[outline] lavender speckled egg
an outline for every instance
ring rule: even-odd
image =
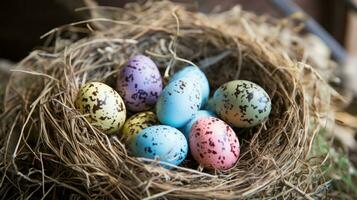
[[[175,128],[169,126],[163,125],[155,125],[142,130],[133,141],[131,145],[131,152],[137,157],[142,157],[154,159],[157,158],[161,161],[167,162],[175,165],[179,165],[186,157],[188,152],[188,147],[187,140],[181,132]]]
[[[117,90],[123,98],[126,105],[128,109],[135,112],[144,111],[149,109],[154,106],[162,90],[162,79],[159,71],[156,65],[150,58],[143,55],[136,55],[129,60],[126,66],[121,69],[118,75],[117,84]]]
[[[75,103],[76,108],[83,114],[86,115],[86,119],[95,127],[101,130],[106,133],[113,133],[117,131],[121,128],[125,121],[126,115],[126,109],[123,101],[119,94],[113,89],[109,86],[103,83],[97,82],[91,82],[86,84],[81,87],[77,96]]]
[[[209,95],[210,91],[209,82],[204,72],[197,67],[193,66],[190,66],[183,68],[177,72],[171,77],[170,82],[183,78],[188,78],[192,81],[194,81],[199,85],[201,93],[201,106],[202,106],[207,102]]]
[[[195,122],[191,129],[189,142],[191,153],[195,160],[203,166],[208,168],[212,168],[221,170],[225,170],[229,169],[233,167],[237,161],[240,153],[240,147],[238,139],[235,133],[230,126],[221,120],[217,118],[211,117],[199,119]]]
[[[266,119],[269,115],[271,110],[271,102],[270,98],[263,88],[256,84],[252,82],[244,80],[235,80],[226,83],[221,86],[215,91],[214,96],[214,101],[217,115],[222,119],[228,123],[235,127],[251,127],[256,125],[260,123]]]
[[[183,78],[172,82],[167,85],[164,89],[159,98],[156,105],[156,113],[158,118],[161,123],[167,125],[178,128],[184,126],[194,115],[199,109],[201,105],[200,103],[201,95],[199,87],[196,83],[191,81],[188,79]]]
[[[194,116],[184,127],[180,128],[187,139],[189,139],[189,134],[193,124],[199,119],[201,118],[208,117],[216,117],[216,116],[213,112],[205,110],[199,110]]]

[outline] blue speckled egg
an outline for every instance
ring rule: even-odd
[[[133,141],[131,145],[131,152],[137,157],[143,157],[153,159],[157,158],[161,161],[167,162],[171,164],[178,165],[186,158],[188,151],[188,143],[184,135],[180,131],[175,128],[169,126],[163,125],[156,125],[144,129],[141,131],[139,133]]]
[[[191,130],[192,125],[199,119],[201,118],[208,117],[216,117],[216,116],[213,112],[205,110],[199,110],[194,116],[184,127],[180,128],[187,139],[189,139],[189,134]]]
[[[189,79],[184,78],[173,81],[166,86],[159,97],[156,106],[156,113],[158,118],[161,123],[167,125],[178,128],[184,126],[196,113],[199,109],[201,105],[200,101],[201,99],[201,95],[199,87],[196,83],[189,80]]]
[[[213,98],[215,103],[216,111],[217,115],[222,119],[231,125],[237,127],[251,127],[256,125],[260,123],[266,119],[269,115],[271,110],[271,101],[269,96],[263,88],[256,84],[252,82],[244,80],[236,80],[225,83],[216,90]]]
[[[125,66],[121,68],[118,75],[117,82],[117,91],[123,98],[127,108],[132,111],[136,112],[143,111],[147,110],[154,106],[162,90],[162,79],[158,68],[154,62],[150,58],[143,55],[137,55],[132,57]]]
[[[194,81],[199,85],[201,92],[202,97],[201,102],[202,107],[207,101],[209,96],[210,90],[209,83],[207,78],[203,72],[197,67],[193,66],[189,66],[180,70],[171,77],[170,82],[175,81],[182,78],[188,78],[192,81]]]

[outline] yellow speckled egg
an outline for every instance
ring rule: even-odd
[[[122,138],[125,142],[130,143],[141,130],[148,127],[159,124],[159,122],[154,112],[148,111],[144,112],[138,113],[130,117],[124,124],[122,131]]]
[[[109,86],[103,83],[97,82],[91,82],[86,84],[81,87],[77,96],[75,103],[76,108],[83,114],[92,125],[99,129],[108,134],[113,133],[117,131],[121,128],[125,121],[126,117],[126,110],[125,105],[120,95],[113,89]]]

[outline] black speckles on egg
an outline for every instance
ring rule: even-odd
[[[154,153],[153,152],[150,146],[146,147],[145,146],[144,151],[150,154]]]
[[[192,127],[189,142],[190,140],[190,149],[193,156],[195,160],[199,162],[202,166],[210,168],[221,169],[229,169],[235,164],[238,159],[239,155],[239,142],[233,130],[225,123],[221,120],[213,117],[207,118],[202,118],[197,121]],[[192,134],[198,132],[200,134]]]
[[[215,147],[215,144],[212,140],[212,138],[209,138],[209,146],[214,147]]]
[[[199,109],[201,106],[201,94],[198,85],[193,82],[189,80],[184,79],[181,79],[171,82],[165,87],[163,91],[159,97],[156,107],[156,111],[159,121],[163,124],[169,125],[173,127],[181,127],[185,125]]]
[[[181,90],[184,90],[187,84],[187,82],[183,80],[179,80],[179,84],[178,85]]]
[[[124,77],[126,78],[124,79],[126,83],[127,82],[131,82],[135,79],[134,78],[133,74],[130,74]],[[135,86],[134,85],[134,87],[135,87]],[[136,88],[137,88],[137,87],[136,86]]]
[[[82,114],[86,114],[89,122],[95,127],[107,133],[112,133],[120,129],[125,120],[126,114],[126,110],[123,101],[117,92],[116,92],[110,87],[102,83],[96,82],[88,83],[81,87],[76,99],[75,105],[79,110]],[[122,105],[122,109],[112,109],[119,107]]]
[[[123,127],[122,134],[124,140],[129,141],[133,139],[142,129],[158,124],[158,121],[156,117],[155,113],[149,111],[147,112],[138,113],[129,118],[125,123]]]
[[[162,79],[159,71],[155,63],[149,58],[145,56],[141,55],[137,55],[128,61],[127,65],[122,68],[119,73],[117,83],[117,90],[119,94],[123,96],[124,100],[127,105],[128,109],[135,112],[147,110],[154,106],[162,89]]]
[[[143,129],[135,139],[134,145],[131,147],[131,151],[138,157],[144,157],[153,159],[156,157],[162,161],[177,165],[181,163],[187,156],[188,146],[187,142],[184,136],[181,132],[174,128],[168,126],[160,125],[156,125]],[[144,134],[147,137],[143,137]]]
[[[245,90],[247,94],[247,97],[246,97],[249,103],[253,98],[254,96],[254,92],[253,91]]]
[[[244,115],[247,111],[248,105],[239,105],[240,112]]]
[[[259,86],[249,81],[240,80],[236,80],[227,83],[223,85],[215,92],[214,96],[214,100],[216,104],[216,111],[219,116],[230,124],[236,127],[249,127],[254,126],[260,123],[267,118],[270,112],[271,108],[271,104],[270,99],[267,93]]]

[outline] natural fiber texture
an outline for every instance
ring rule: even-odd
[[[330,90],[325,81],[329,74],[320,77],[318,66],[309,59],[304,38],[298,35],[287,20],[279,21],[242,11],[237,7],[225,13],[206,15],[186,11],[183,7],[167,2],[148,2],[144,4],[129,4],[125,10],[117,9],[91,8],[97,18],[88,21],[56,29],[48,34],[53,44],[50,49],[35,51],[18,64],[7,87],[4,108],[5,112],[1,114],[1,193],[6,197],[21,198],[42,197],[53,198],[58,197],[75,199],[81,198],[135,199],[160,197],[190,199],[273,198],[277,197],[292,198],[302,197],[310,199],[325,195],[325,188],[320,185],[324,182],[319,170],[324,158],[313,158],[310,152],[313,140],[319,129],[319,122],[329,104]],[[272,100],[272,112],[266,123],[250,129],[239,129],[237,133],[241,143],[241,156],[235,168],[225,172],[203,170],[190,158],[180,167],[174,167],[170,170],[159,167],[155,161],[130,157],[125,147],[116,136],[108,136],[93,128],[74,107],[74,101],[79,87],[87,81],[102,81],[114,86],[117,71],[129,58],[138,53],[143,53],[153,58],[167,77],[175,71],[191,62],[202,67],[209,79],[213,91],[221,84],[233,79],[245,79],[254,81],[266,89]],[[78,41],[75,36],[84,34],[89,35]],[[103,13],[112,18],[103,18]]]

